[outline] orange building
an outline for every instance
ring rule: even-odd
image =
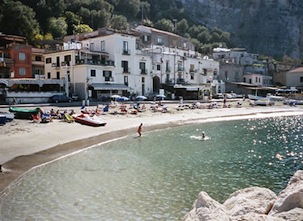
[[[0,78],[33,78],[32,67],[32,46],[25,44],[25,38],[20,36],[6,35],[0,33]]]

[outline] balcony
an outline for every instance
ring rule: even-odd
[[[182,72],[180,71],[184,71],[184,67],[177,67],[177,71]]]
[[[167,72],[165,73],[170,73],[171,72],[171,68],[170,67],[166,67],[165,71]]]
[[[114,63],[114,61],[110,60],[105,60],[107,61],[101,60],[85,59],[78,59],[80,60],[76,60],[76,65],[81,65],[85,64],[86,65],[93,65],[108,66],[112,66],[116,65]]]
[[[141,69],[141,72],[140,73],[145,75],[149,73],[148,72],[147,69]]]
[[[105,82],[114,82],[114,78],[112,77],[106,77],[104,78]]]
[[[123,49],[122,54],[123,55],[130,55],[130,53],[131,55],[130,50]]]
[[[177,78],[177,84],[181,84],[185,83],[185,80],[182,78]]]
[[[60,64],[54,63],[51,64],[53,68],[60,68]]]
[[[132,70],[128,67],[123,67],[123,73],[125,74],[129,74],[131,71]]]

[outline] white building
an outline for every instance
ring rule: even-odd
[[[98,100],[109,97],[113,94],[117,94],[126,96],[135,95],[147,95],[158,93],[160,89],[164,89],[169,93],[178,95],[178,91],[183,90],[190,93],[201,94],[205,90],[217,92],[221,88],[217,78],[219,71],[219,63],[207,57],[201,58],[201,56],[192,49],[191,44],[179,36],[161,31],[161,36],[167,40],[159,42],[162,44],[142,44],[142,39],[137,32],[128,33],[124,32],[119,32],[104,28],[90,33],[66,37],[61,51],[45,54],[45,71],[47,79],[65,79],[69,86],[65,88],[67,94],[78,94],[81,99],[93,98]],[[189,47],[169,47],[165,42],[179,42],[181,45]],[[177,41],[164,37],[172,35]],[[156,33],[156,28],[152,30]]]

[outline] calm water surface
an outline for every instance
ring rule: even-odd
[[[303,125],[301,116],[294,117],[280,117],[274,118],[219,122],[190,125],[146,133],[140,138],[132,136],[96,147],[38,168],[26,174],[24,178],[14,185],[13,190],[0,199],[0,220],[105,220],[109,221],[142,220],[180,220],[190,209],[199,192],[204,190],[212,197],[220,202],[224,202],[231,193],[241,188],[253,186],[260,186],[269,188],[277,193],[285,187],[289,178],[299,169],[303,169]],[[210,139],[202,142],[199,138],[203,130]]]

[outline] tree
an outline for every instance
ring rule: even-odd
[[[110,21],[110,27],[114,29],[121,30],[129,30],[129,26],[127,20],[128,19],[124,16],[120,15],[113,15],[112,19]]]
[[[7,2],[6,0],[0,10],[2,15],[1,17],[0,15],[0,23],[1,31],[8,34],[13,34],[26,37],[29,41],[30,40],[34,39],[34,36],[40,32],[39,25],[37,21],[36,19],[35,21],[35,12],[30,8],[22,4],[21,2],[8,0]]]
[[[74,25],[73,31],[75,34],[86,33],[91,32],[94,30],[90,27],[89,26],[89,25],[84,24],[80,24],[78,25]]]
[[[127,17],[128,18],[135,18],[138,14],[140,11],[140,0],[120,0],[116,6],[115,11],[117,14],[121,14]],[[120,13],[117,13],[118,12]]]
[[[74,26],[80,25],[82,21],[82,19],[78,14],[77,16],[74,12],[68,11],[66,12],[65,13],[65,19],[68,26],[67,29],[67,33],[69,34],[73,34]]]
[[[67,24],[64,17],[61,17],[57,18],[51,17],[48,22],[49,23],[48,28],[49,26],[49,31],[53,36],[55,38],[60,38],[60,39],[64,37],[67,33]]]
[[[183,35],[187,32],[188,27],[188,23],[186,19],[182,19],[181,21],[176,24],[176,30],[178,34]]]
[[[157,28],[165,31],[173,32],[174,28],[174,25],[172,21],[164,18],[160,20],[155,24],[156,29]]]

